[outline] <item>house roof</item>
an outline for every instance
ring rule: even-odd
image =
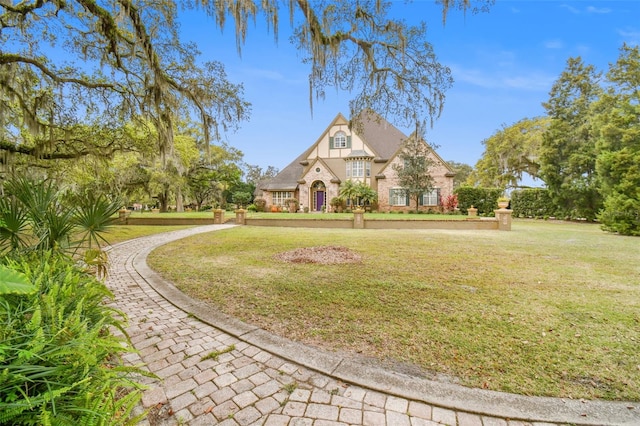
[[[260,189],[270,191],[294,191],[298,184],[298,180],[304,173],[309,164],[306,160],[309,154],[322,139],[327,132],[336,124],[350,124],[352,131],[360,136],[368,147],[373,150],[373,154],[363,151],[353,151],[349,157],[374,157],[376,162],[386,162],[393,158],[397,153],[407,136],[374,111],[366,110],[359,114],[349,123],[340,112],[315,142]]]

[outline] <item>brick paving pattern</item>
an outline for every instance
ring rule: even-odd
[[[139,353],[127,356],[127,362],[144,365],[160,379],[146,379],[149,389],[144,392],[142,406],[153,411],[143,425],[211,425],[314,426],[347,425],[424,426],[435,425],[486,426],[490,425],[513,426],[527,425],[536,426],[551,425],[547,423],[524,423],[454,411],[382,393],[339,381],[268,353],[200,321],[177,308],[154,291],[133,267],[133,260],[139,252],[160,243],[205,230],[221,229],[226,226],[215,225],[136,239],[115,246],[110,253],[110,273],[106,283],[115,295],[115,306],[128,316],[129,323],[127,331]]]

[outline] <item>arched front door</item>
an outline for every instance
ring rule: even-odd
[[[323,205],[326,205],[326,189],[325,184],[321,181],[315,181],[312,185],[312,211],[322,211]]]

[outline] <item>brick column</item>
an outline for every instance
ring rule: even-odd
[[[224,210],[220,209],[214,209],[214,224],[223,224],[224,222]]]
[[[498,221],[498,230],[505,231],[511,231],[512,213],[514,212],[505,208],[500,208],[502,209],[494,210],[495,216]]]
[[[119,221],[122,223],[126,223],[129,211],[125,209],[120,209],[119,212]]]
[[[363,229],[364,227],[364,210],[360,209],[357,209],[353,211],[354,216],[353,223],[353,228],[356,229]]]
[[[246,210],[242,209],[239,209],[235,211],[236,217],[235,223],[238,225],[245,225],[246,223]]]

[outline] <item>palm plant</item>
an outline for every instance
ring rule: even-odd
[[[361,182],[358,186],[358,197],[363,205],[371,204],[376,202],[378,198],[377,192],[373,188]]]
[[[82,197],[77,195],[65,196],[55,185],[53,181],[34,180],[23,177],[9,179],[5,184],[5,196],[0,201],[0,252],[37,251],[55,251],[71,256],[79,255],[79,250],[85,250],[83,263],[101,274],[106,271],[106,257],[100,247],[106,241],[103,235],[114,220],[113,215],[118,211],[120,204],[117,200],[111,200],[103,195],[89,195]]]
[[[356,182],[352,180],[347,180],[340,185],[340,197],[347,200],[350,207],[359,206],[377,201],[377,192],[364,182]]]
[[[347,200],[347,204],[350,208],[354,206],[354,202],[357,197],[357,185],[355,181],[350,179],[340,184],[340,190],[339,194],[343,199]]]

